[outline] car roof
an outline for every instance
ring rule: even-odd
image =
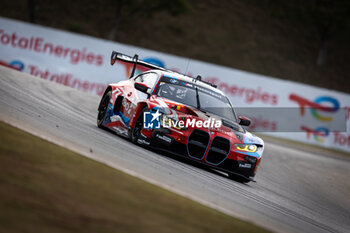
[[[164,76],[171,78],[179,79],[179,80],[194,84],[195,84],[201,87],[208,89],[212,91],[223,95],[226,96],[222,91],[212,86],[211,85],[196,79],[192,77],[187,76],[176,72],[167,71],[159,70],[150,70],[153,72],[159,73],[161,77]]]

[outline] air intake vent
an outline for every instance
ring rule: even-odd
[[[198,159],[202,159],[208,146],[210,137],[208,133],[204,131],[196,129],[190,134],[187,145],[188,149],[189,156]]]
[[[217,165],[224,161],[227,157],[230,151],[230,144],[229,140],[222,137],[215,137],[212,142],[208,153],[206,159],[206,161],[215,165]]]

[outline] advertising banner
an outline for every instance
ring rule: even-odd
[[[130,55],[138,54],[141,59],[159,66],[193,76],[201,75],[203,80],[216,84],[218,88],[227,94],[235,108],[238,115],[244,115],[250,117],[253,121],[250,130],[275,136],[350,152],[350,95],[343,93],[326,89],[260,75],[204,62],[162,53],[146,49],[49,28],[0,17],[0,64],[31,74],[40,78],[55,82],[97,95],[102,95],[107,84],[124,80],[129,76],[131,69],[130,65],[119,63],[113,66],[110,65],[110,55],[113,50]]]

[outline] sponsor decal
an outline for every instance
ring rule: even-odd
[[[112,91],[112,94],[116,95],[114,96],[117,97],[122,94],[122,91],[118,88],[116,88],[116,89]]]
[[[102,54],[96,54],[90,51],[85,47],[79,49],[52,43],[52,42],[47,41],[43,38],[34,36],[28,37],[16,34],[16,32],[9,33],[1,29],[0,30],[0,43],[4,46],[10,46],[14,48],[36,52],[37,53],[48,54],[59,58],[68,59],[71,64],[75,65],[81,63],[85,63],[100,66],[103,64],[103,58],[104,58]]]
[[[325,139],[329,134],[329,130],[327,128],[323,127],[318,127],[315,129],[311,129],[306,126],[301,126],[301,129],[305,131],[307,136],[307,139],[309,139],[311,135],[312,135],[315,141],[322,143],[324,143]]]
[[[244,98],[242,99],[246,102],[244,103],[252,104],[258,102],[259,102],[270,105],[277,105],[278,103],[278,95],[274,93],[270,93],[264,90],[260,87],[255,88],[243,87],[245,86],[232,85],[226,82],[220,80],[219,78],[215,77],[210,77],[208,78],[204,78],[203,80],[211,83],[217,85],[218,89],[222,90],[225,93],[230,96],[235,97]]]
[[[128,136],[128,131],[125,129],[124,129],[117,127],[113,127],[113,129],[116,133],[121,135]]]
[[[150,142],[147,141],[142,139],[138,139],[137,142],[137,143],[146,145],[150,145]]]
[[[305,113],[305,107],[310,107],[310,110],[313,117],[320,121],[326,122],[330,122],[333,118],[330,116],[326,115],[322,115],[321,112],[325,114],[326,113],[332,113],[336,112],[340,108],[340,104],[338,100],[332,97],[328,96],[322,96],[318,97],[313,101],[311,101],[305,98],[295,94],[291,94],[289,97],[290,100],[298,103],[300,109],[300,113],[303,117]],[[324,104],[328,103],[328,105]]]
[[[4,61],[0,60],[0,65],[2,65],[6,67],[14,69],[19,71],[23,71],[25,67],[24,63],[18,60],[14,60],[10,62],[9,63]]]
[[[185,82],[181,82],[180,84],[185,86],[192,87],[193,87],[193,85],[189,83]]]
[[[122,121],[119,115],[112,115],[110,118],[111,122],[120,121]]]
[[[171,139],[171,138],[164,135],[162,135],[156,134],[156,138],[161,139],[159,140],[165,141],[165,142],[170,144],[172,140]]]
[[[350,135],[343,134],[339,132],[335,132],[334,135],[334,144],[350,148]]]
[[[59,73],[53,72],[47,69],[44,70],[39,68],[40,67],[34,65],[30,65],[30,64],[26,66],[23,62],[19,60],[15,60],[8,62],[0,60],[0,65],[1,65],[20,71],[24,72],[28,67],[29,71],[28,73],[32,75],[46,80],[53,81],[57,83],[84,91],[99,95],[100,96],[103,94],[107,84],[91,82],[74,77],[73,74],[67,73]]]
[[[106,87],[106,84],[91,82],[74,77],[73,74],[67,73],[59,73],[53,72],[47,69],[45,70],[39,68],[39,67],[32,65],[28,65],[29,71],[30,74],[41,78],[47,80],[53,81],[57,83],[63,84],[63,85],[72,87],[82,91],[94,93],[101,96],[103,94]]]
[[[251,168],[251,164],[246,163],[242,164],[244,163],[239,163],[239,167],[242,168]]]
[[[174,84],[177,84],[179,82],[175,79],[170,79],[170,82]]]
[[[303,116],[305,115],[305,109],[309,109],[312,117],[317,120],[321,122],[332,122],[333,120],[332,114],[336,113],[340,109],[340,105],[339,101],[335,98],[330,96],[321,96],[317,97],[312,101],[296,94],[291,94],[289,97],[290,100],[295,102],[299,105],[300,111],[300,115]],[[307,139],[313,138],[316,141],[320,143],[324,143],[326,139],[330,134],[330,129],[326,127],[322,126],[312,128],[305,126],[301,126],[301,130],[306,132]]]
[[[278,123],[275,120],[267,118],[263,116],[259,115],[260,116],[249,116],[249,117],[251,120],[251,124],[248,129],[253,131],[257,129],[261,131],[272,132],[276,131]]]

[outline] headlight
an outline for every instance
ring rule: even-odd
[[[257,146],[253,144],[235,144],[236,149],[243,151],[250,152],[256,152],[257,148]]]

